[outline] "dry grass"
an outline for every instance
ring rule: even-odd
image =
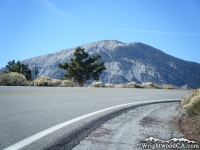
[[[5,74],[0,74],[0,85],[3,86],[27,86],[29,83],[25,77],[24,75],[14,72],[11,72],[7,74],[3,73]]]
[[[180,117],[176,117],[174,121],[175,124],[177,129],[181,131],[186,137],[187,139],[196,141],[200,143],[200,116],[198,115],[194,117],[189,117],[184,115]]]

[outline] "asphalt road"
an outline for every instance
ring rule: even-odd
[[[180,98],[185,95],[190,91],[184,90],[174,90],[152,89],[114,88],[77,88],[55,87],[4,87],[3,85],[0,89],[0,149],[3,149],[20,141],[28,137],[44,130],[51,127],[61,123],[86,114],[109,107],[127,103],[146,101],[164,99],[173,99]],[[83,121],[77,123],[80,127],[83,123]],[[70,125],[67,130],[70,130]]]

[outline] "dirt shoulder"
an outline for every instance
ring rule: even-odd
[[[89,134],[90,135],[80,142],[81,143],[72,149],[77,150],[81,149],[84,150],[88,149],[94,150],[107,149],[111,150],[118,149],[123,149],[127,150],[131,149],[143,149],[141,143],[144,140],[150,137],[153,137],[162,140],[169,140],[173,138],[186,138],[186,136],[181,132],[177,126],[176,121],[175,123],[174,118],[181,115],[181,109],[178,102],[174,102],[172,103],[168,103],[154,104],[143,106],[137,108],[112,119],[107,121],[99,127]]]
[[[183,113],[181,114],[183,115],[176,116],[174,120],[174,124],[175,124],[177,129],[181,131],[186,137],[188,139],[196,141],[199,143],[200,143],[200,116],[198,115],[193,117],[189,117]]]

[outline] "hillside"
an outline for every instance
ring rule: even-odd
[[[169,55],[157,49],[145,44],[141,43],[123,43],[118,41],[112,40],[106,40],[83,45],[81,47],[85,48],[86,52],[87,52],[91,55],[95,54],[99,54],[102,56],[101,61],[104,61],[106,66],[107,70],[102,73],[100,80],[105,83],[124,83],[128,82],[133,81],[140,83],[149,81],[154,82],[158,84],[171,84],[179,86],[186,85],[189,87],[194,88],[200,87],[200,64],[194,62],[190,62],[179,59]],[[62,78],[65,71],[58,68],[58,63],[62,63],[69,60],[73,55],[75,48],[71,48],[73,49],[68,49],[57,52],[58,53],[49,54],[32,58],[22,61],[22,63],[27,63],[31,67],[34,65],[38,66],[39,70],[39,76],[48,76],[52,78]]]

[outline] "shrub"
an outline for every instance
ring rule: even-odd
[[[190,103],[189,103],[183,107],[186,109],[187,113],[189,116],[193,116],[197,115],[200,111],[200,95],[196,95],[198,96],[194,96],[191,100]]]
[[[161,85],[159,85],[155,84],[154,87],[156,89],[162,89],[165,88]]]
[[[61,80],[56,79],[52,79],[52,86],[60,86],[62,82]]]
[[[113,86],[115,87],[113,88],[125,88],[127,86],[124,84],[118,84]]]
[[[6,73],[0,74],[0,85],[5,86],[27,86],[29,84],[27,80],[24,75],[20,74],[16,72],[11,72],[7,74],[4,74]]]
[[[184,96],[181,100],[181,106],[183,107],[185,105],[189,104],[191,100],[194,96],[196,96],[200,94],[200,89],[196,90],[194,90],[189,93],[188,95]]]
[[[43,76],[41,77],[40,77],[34,80],[34,85],[37,86],[57,86],[70,87],[74,87],[75,85],[76,84],[72,81],[68,80],[62,80],[64,81],[56,79],[52,79],[49,77]]]
[[[142,86],[148,88],[152,88],[156,87],[156,84],[152,82],[145,82],[147,83],[142,83],[141,87]]]
[[[105,87],[108,88],[113,88],[115,86],[112,84],[107,83],[106,85],[105,83]]]
[[[94,82],[88,87],[105,87],[105,85],[101,82]]]
[[[127,86],[125,87],[130,88],[142,88],[144,87],[139,84],[134,83],[136,82],[131,82],[125,85]]]
[[[181,104],[182,108],[186,109],[187,114],[190,116],[194,116],[200,113],[200,88],[198,89],[193,91],[186,96],[183,97],[181,101]]]
[[[8,76],[10,75],[4,74],[0,74],[0,85],[3,86],[7,86],[7,81],[9,77]]]
[[[37,86],[52,86],[52,79],[49,77],[44,76],[40,77],[34,80],[34,85]]]
[[[61,82],[61,86],[68,87],[75,87],[76,86],[75,82],[74,82],[70,80],[64,80]]]
[[[177,88],[172,85],[164,85],[164,89],[174,89]]]

